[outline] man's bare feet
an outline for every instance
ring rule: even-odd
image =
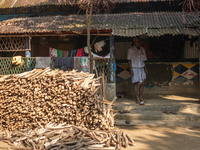
[[[140,98],[140,102],[144,101],[146,103],[148,102],[144,100],[140,97],[139,100]]]
[[[140,101],[136,101],[138,100],[134,101],[137,103],[135,104],[140,104]]]
[[[140,104],[140,100],[139,97],[136,96],[136,104]]]

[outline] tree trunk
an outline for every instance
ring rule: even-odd
[[[93,73],[93,53],[91,52],[90,37],[90,31],[91,19],[93,7],[93,0],[91,0],[90,3],[90,7],[87,7],[86,11],[87,25],[87,44],[89,52],[90,60],[90,73]]]

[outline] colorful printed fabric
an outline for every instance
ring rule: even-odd
[[[57,57],[62,57],[62,50],[57,50]]]
[[[74,68],[78,70],[78,71],[89,72],[90,70],[90,62],[88,57],[74,57]]]
[[[42,69],[40,68],[44,69],[48,67],[50,67],[51,59],[51,57],[36,57],[36,61],[35,68],[38,69]]]
[[[69,53],[68,51],[63,51],[62,53],[62,57],[68,57]]]
[[[50,47],[49,50],[49,57],[57,57],[57,49],[55,49]]]

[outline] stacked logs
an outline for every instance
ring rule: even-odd
[[[117,130],[108,131],[98,130],[90,130],[82,127],[72,126],[61,125],[55,126],[52,124],[47,124],[44,128],[28,129],[20,131],[12,132],[2,132],[0,133],[0,137],[4,139],[3,142],[7,142],[11,147],[7,147],[9,150],[9,148],[14,149],[24,149],[28,150],[35,149],[47,149],[56,150],[60,149],[75,150],[92,150],[121,149],[121,146],[125,147],[125,148],[129,146],[135,146],[134,142],[130,137],[129,135],[124,132]]]
[[[30,128],[34,129],[39,126],[43,126],[51,122],[55,123],[55,125],[65,123],[69,125],[74,125],[88,128],[89,129],[99,129],[108,130],[114,128],[114,119],[113,115],[115,111],[113,111],[111,105],[115,102],[116,98],[111,102],[104,100],[100,99],[97,94],[100,84],[100,78],[94,78],[94,74],[72,71],[52,70],[49,68],[45,68],[47,69],[41,70],[35,69],[31,71],[19,74],[13,75],[7,75],[1,78],[0,79],[0,97],[1,127],[9,131],[14,131],[22,129]]]

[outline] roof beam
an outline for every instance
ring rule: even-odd
[[[88,34],[32,34],[34,35],[31,34],[29,35],[0,35],[0,37],[27,37],[32,36],[30,37],[44,36],[85,36]],[[107,36],[111,36],[111,33],[101,33],[97,34],[91,33],[91,35]]]

